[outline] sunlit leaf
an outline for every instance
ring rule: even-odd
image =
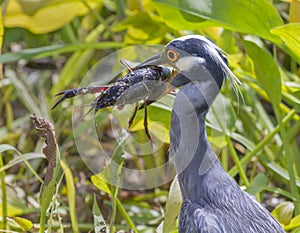
[[[290,8],[289,12],[289,16],[290,22],[300,22],[300,1],[298,0],[291,0]]]
[[[162,16],[165,21],[165,23],[170,27],[179,30],[195,30],[206,27],[215,25],[215,23],[210,21],[206,21],[200,17],[199,16],[197,21],[190,21],[185,18],[183,14],[179,11],[177,7],[170,7],[170,5],[159,2],[155,2],[155,6],[160,15]]]
[[[184,19],[189,22],[194,23],[201,22],[205,19],[210,20],[223,27],[229,29],[245,33],[255,34],[274,42],[280,43],[279,38],[271,34],[270,29],[283,25],[283,22],[275,7],[267,0],[254,0],[250,1],[230,0],[188,0],[184,1],[176,0],[155,0],[156,8],[165,20],[169,22],[174,21],[172,25],[176,27],[177,17],[179,13],[182,15],[178,24],[178,29],[182,29],[180,23]],[[176,13],[172,18],[169,11],[170,7],[174,14],[175,9]],[[237,12],[243,18],[237,16]]]
[[[256,77],[264,90],[265,90],[273,104],[277,106],[281,103],[281,79],[279,70],[278,66],[270,54],[265,50],[254,43],[249,41],[244,41],[244,43],[247,53],[253,61],[254,65],[254,70]]]
[[[170,30],[161,19],[156,16],[148,14],[147,12],[143,12],[136,14],[127,18],[122,22],[115,27],[114,31],[128,30],[125,36],[125,43],[135,44],[146,43],[150,44],[159,43],[163,40],[166,32],[170,31]]]
[[[180,189],[179,185],[178,180],[179,179],[175,178],[172,183],[170,188],[169,197],[166,206],[165,218],[163,228],[163,232],[166,233],[171,232],[176,229],[176,220],[179,214],[180,209],[182,202],[182,198]]]
[[[57,0],[53,0],[49,1],[45,0],[41,1],[33,1],[25,0],[21,1],[13,0],[9,0],[6,11],[5,19],[4,23],[6,27],[22,27],[26,28],[32,32],[37,34],[42,33],[46,33],[54,31],[62,27],[73,20],[74,17],[87,14],[89,12],[89,8],[81,1]],[[91,9],[95,9],[95,8],[100,6],[100,1],[90,0],[85,1]]]
[[[298,215],[293,218],[291,220],[288,225],[287,225],[283,228],[287,231],[294,229],[298,227],[300,227],[300,215]]]
[[[248,187],[247,187],[246,191],[252,195],[256,195],[257,194],[263,190],[265,185],[268,183],[268,179],[264,174],[260,173],[252,180],[252,181]]]
[[[17,206],[11,205],[13,204],[8,203],[7,208],[8,208],[7,215],[10,216],[15,216],[24,214],[24,209]],[[2,215],[2,205],[0,202],[0,215]]]
[[[272,212],[272,215],[281,223],[285,225],[286,225],[290,222],[293,215],[294,209],[294,204],[291,202],[284,202],[275,207],[277,208],[275,208]]]
[[[93,175],[91,178],[92,183],[100,190],[101,190],[109,194],[112,194],[110,188],[109,188],[107,179],[105,175],[103,174],[105,173],[100,173],[96,175]]]
[[[78,227],[78,223],[76,213],[76,192],[74,180],[72,173],[70,169],[64,161],[61,161],[61,167],[64,172],[65,177],[66,179],[67,193],[70,211],[70,215],[72,224],[72,231],[76,233],[77,232],[79,232]]]
[[[13,220],[23,229],[27,231],[29,231],[33,229],[34,227],[33,223],[29,220],[24,218],[18,217],[13,217]]]
[[[283,26],[277,27],[271,30],[271,32],[275,35],[279,36],[282,40],[289,50],[294,59],[296,59],[297,62],[300,63],[300,23],[293,23],[291,24],[287,24]]]

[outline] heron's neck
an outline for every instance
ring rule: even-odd
[[[205,119],[209,108],[220,89],[215,89],[208,84],[198,83],[197,84],[191,83],[183,87],[179,93],[178,93],[174,103],[172,116],[170,136],[171,143],[170,148],[171,159],[174,161],[179,181],[184,200],[187,197],[193,197],[198,198],[201,193],[201,186],[203,177],[214,165],[218,161],[207,139],[205,124]],[[192,195],[191,192],[197,192]]]

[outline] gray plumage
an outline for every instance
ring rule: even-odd
[[[227,66],[227,60],[218,47],[206,38],[199,36],[186,36],[171,41],[165,48],[164,52],[150,59],[142,64],[156,64],[167,63],[179,70],[179,74],[174,78],[173,83],[176,87],[183,86],[176,96],[172,113],[170,136],[170,159],[174,162],[183,199],[179,220],[179,233],[285,233],[281,226],[266,209],[253,198],[241,189],[237,184],[222,168],[207,138],[205,124],[206,115],[215,98],[218,94],[225,78],[229,76],[232,82],[235,82],[234,76]]]
[[[190,83],[183,87],[176,97],[173,109],[170,134],[171,146],[170,152],[171,156],[175,156],[174,160],[178,175],[178,179],[182,193],[183,199],[179,220],[179,232],[186,233],[262,233],[271,233],[284,232],[280,225],[265,208],[264,208],[254,199],[241,189],[236,183],[222,168],[206,137],[205,122],[206,113],[208,109],[201,104],[202,94],[200,90],[201,82],[199,83]],[[196,138],[198,142],[195,151],[191,150],[191,143],[196,143],[190,138]],[[187,128],[189,133],[189,138],[183,136],[182,130]],[[196,111],[197,119],[191,114]],[[198,130],[193,130],[198,123]],[[188,100],[191,104],[187,104]],[[202,164],[202,171],[200,168]]]

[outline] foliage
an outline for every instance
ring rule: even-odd
[[[106,148],[118,166],[113,168],[109,166],[100,174],[93,174],[80,158],[73,139],[71,110],[61,107],[51,111],[55,94],[62,90],[79,87],[82,79],[94,64],[116,50],[134,44],[165,44],[172,39],[185,34],[199,34],[207,36],[216,42],[228,55],[230,67],[242,83],[241,89],[242,97],[236,95],[230,84],[225,85],[220,96],[223,101],[217,100],[208,116],[207,127],[209,138],[215,149],[220,151],[219,158],[224,168],[247,191],[267,206],[289,232],[300,231],[299,221],[300,211],[300,145],[300,67],[300,5],[298,0],[280,1],[254,0],[250,1],[236,0],[126,0],[80,0],[76,1],[58,0],[45,1],[13,0],[1,4],[0,38],[3,50],[0,59],[3,74],[0,79],[0,113],[0,175],[2,200],[1,205],[1,230],[42,232],[44,228],[49,231],[72,232],[107,231],[114,232],[131,229],[137,232],[176,232],[180,201],[177,181],[148,190],[130,191],[108,184],[113,175],[122,183],[122,166],[129,166],[145,169],[162,166],[167,160],[168,136],[171,109],[168,104],[157,103],[147,108],[151,135],[162,146],[156,152],[142,157],[128,157],[111,136],[112,128],[107,119],[111,116],[112,110],[101,111],[96,117],[100,129],[107,134]],[[61,159],[57,149],[55,167],[41,152],[44,146],[29,119],[32,112],[54,123],[56,137]],[[146,139],[143,129],[143,112],[139,111],[132,127],[132,135],[142,141]],[[174,97],[167,96],[163,103],[172,103]],[[124,129],[127,123],[122,122],[122,116],[116,117]],[[49,169],[52,165],[55,175],[49,178]],[[50,185],[46,191],[45,182],[50,180]],[[131,152],[144,150],[132,147]],[[223,109],[222,114],[215,114]],[[91,143],[98,140],[94,138]]]

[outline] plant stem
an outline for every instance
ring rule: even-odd
[[[6,190],[5,175],[5,171],[2,171],[0,174],[1,183],[2,199],[2,230],[6,230],[7,228],[7,222],[6,218],[7,216],[7,195]],[[3,160],[1,152],[0,155],[0,167],[3,167]]]
[[[256,147],[242,158],[240,162],[242,166],[246,165],[251,159],[254,156],[267,145],[280,130],[280,126],[278,124],[274,129],[268,136],[258,143]],[[296,113],[297,113],[295,109],[293,109],[283,118],[282,123],[282,124],[286,124],[289,120],[291,120]],[[229,175],[233,177],[234,176],[239,172],[236,164],[229,172]]]
[[[299,199],[300,201],[300,196],[296,183],[294,168],[293,163],[293,158],[290,148],[290,144],[289,142],[287,133],[283,123],[282,124],[282,120],[281,113],[279,107],[275,106],[274,107],[276,117],[278,120],[280,129],[280,133],[282,138],[284,151],[285,153],[284,155],[290,179],[290,184],[291,192],[297,199],[297,201],[294,201],[295,207],[295,215],[298,215],[300,211],[300,204]]]
[[[244,183],[247,187],[249,186],[249,182],[246,175],[244,170],[239,159],[237,154],[235,150],[231,140],[229,136],[226,134],[226,130],[221,121],[214,107],[212,107],[212,110],[218,123],[221,128],[223,133],[225,134],[225,138],[228,144],[230,152],[235,164],[236,164],[238,171]]]

